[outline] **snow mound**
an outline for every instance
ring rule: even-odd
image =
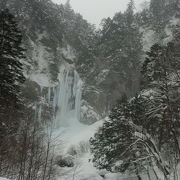
[[[70,127],[66,127],[54,130],[53,137],[56,141],[63,142],[63,147],[62,146],[60,147],[57,146],[56,151],[57,155],[61,150],[61,153],[63,148],[63,153],[64,154],[69,154],[73,153],[73,155],[81,155],[81,154],[89,151],[89,142],[90,138],[94,136],[100,126],[102,126],[103,121],[99,121],[90,126],[81,124],[81,123],[75,125]]]

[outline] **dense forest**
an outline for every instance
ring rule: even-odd
[[[98,29],[73,10],[69,1],[65,4],[58,5],[49,0],[1,0],[0,5],[0,177],[8,178],[8,180],[128,180],[180,180],[180,174],[180,44],[180,0],[152,0],[143,2],[141,10],[137,11],[133,0],[130,0],[125,12],[118,12],[111,18],[103,19],[100,28]]]

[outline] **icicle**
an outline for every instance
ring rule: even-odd
[[[48,90],[48,102],[50,105],[51,97],[51,87],[49,87]]]
[[[40,103],[38,110],[38,120],[41,121],[42,117],[41,119],[42,115],[42,105]]]
[[[37,116],[39,121],[41,121],[42,113],[42,97],[43,87],[40,87],[40,90],[41,98],[39,106],[37,108]]]

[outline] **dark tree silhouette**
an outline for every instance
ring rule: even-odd
[[[22,37],[21,33],[18,28],[18,26],[13,15],[6,9],[7,10],[2,10],[0,13],[0,132],[1,134],[5,135],[5,133],[1,133],[3,131],[10,131],[6,129],[8,129],[13,126],[12,125],[11,123],[16,123],[13,117],[17,117],[17,112],[21,104],[20,88],[22,83],[26,80],[23,74],[23,66],[21,62],[21,61],[24,57],[24,51],[25,51],[21,46],[22,41]]]

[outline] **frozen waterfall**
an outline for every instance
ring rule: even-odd
[[[51,98],[51,92],[52,90],[53,98],[53,106],[55,117],[55,128],[58,128],[62,126],[75,126],[79,124],[80,116],[81,103],[82,87],[82,82],[79,76],[74,67],[67,65],[69,66],[62,66],[59,73],[58,78],[59,82],[57,86],[50,89],[49,89],[48,94],[48,98],[49,102]]]
[[[44,117],[48,106],[48,108],[53,115],[52,120],[53,118],[53,127],[56,129],[62,127],[79,126],[80,124],[81,105],[82,87],[83,84],[74,66],[69,64],[63,64],[65,65],[61,65],[58,76],[58,80],[57,83],[52,84],[48,83],[49,81],[47,76],[39,75],[33,77],[33,81],[37,82],[39,84],[40,88],[39,90],[40,94],[40,101],[37,103],[35,108],[36,110],[35,114],[37,119],[42,122]]]

